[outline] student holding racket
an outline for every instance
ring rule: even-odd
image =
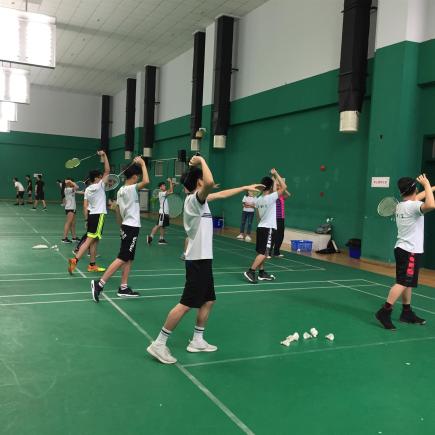
[[[121,284],[117,292],[118,297],[138,297],[139,293],[132,290],[128,285],[128,278],[132,263],[134,259],[139,231],[141,226],[140,217],[140,209],[138,192],[146,186],[149,182],[149,178],[146,166],[144,161],[141,157],[137,157],[133,160],[135,164],[128,167],[124,173],[126,180],[124,186],[120,188],[117,194],[117,212],[122,220],[121,231],[121,244],[118,256],[111,264],[100,279],[91,281],[91,289],[93,300],[98,303],[100,294],[103,290],[104,286],[113,274],[120,268],[122,268]],[[140,175],[142,175],[142,181],[139,182]]]
[[[85,189],[83,208],[85,219],[87,222],[87,237],[85,242],[81,245],[79,250],[74,256],[74,258],[68,260],[68,273],[73,274],[78,262],[88,249],[90,249],[90,262],[87,268],[88,272],[104,272],[105,268],[100,267],[96,265],[97,244],[102,237],[103,228],[106,214],[107,215],[105,185],[107,182],[110,172],[110,167],[108,159],[104,151],[98,151],[98,155],[102,156],[104,163],[104,171],[102,174],[101,170],[94,170],[90,171],[89,176],[90,185]]]
[[[396,221],[398,232],[394,253],[396,261],[396,282],[391,288],[385,303],[376,314],[376,318],[385,329],[392,330],[397,329],[391,320],[391,316],[394,304],[401,295],[402,299],[402,312],[400,316],[400,322],[423,325],[427,322],[415,314],[411,307],[412,288],[418,287],[418,277],[421,257],[423,253],[424,233],[424,214],[435,209],[435,203],[433,189],[424,173],[415,179],[407,177],[399,179],[398,186],[402,200],[396,207]],[[424,192],[418,193],[417,182],[424,186]]]
[[[192,353],[217,351],[217,347],[208,343],[203,337],[206,324],[213,305],[216,298],[215,294],[212,268],[213,250],[213,226],[212,215],[208,205],[208,201],[227,198],[251,190],[257,191],[261,185],[252,185],[211,193],[215,185],[212,174],[204,158],[196,155],[189,162],[190,170],[182,176],[180,180],[188,194],[184,204],[184,227],[188,237],[188,244],[186,252],[186,280],[184,290],[180,302],[170,311],[164,324],[157,338],[147,349],[148,353],[164,364],[173,364],[177,362],[166,345],[168,338],[186,313],[192,308],[198,309],[196,321],[192,339],[187,347],[187,351]]]

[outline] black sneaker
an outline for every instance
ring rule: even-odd
[[[93,300],[97,303],[99,302],[99,296],[102,291],[103,291],[103,287],[99,284],[99,280],[92,280],[91,283],[91,288],[92,296]]]
[[[385,329],[395,331],[396,329],[395,325],[393,324],[391,320],[391,316],[392,310],[386,310],[386,309],[382,307],[375,315],[376,318],[381,324]]]
[[[249,269],[248,271],[244,272],[244,275],[246,279],[250,282],[255,284],[258,282],[257,279],[256,274],[254,270]]]
[[[258,280],[263,281],[263,280],[267,281],[271,281],[275,280],[275,276],[273,275],[268,274],[266,271],[262,270],[260,270],[259,273]]]
[[[402,312],[399,320],[405,323],[418,324],[422,325],[426,324],[426,320],[423,319],[419,317],[411,310],[402,310]]]
[[[123,289],[119,288],[117,293],[118,297],[127,297],[125,298],[133,297],[137,297],[141,295],[138,292],[134,291],[129,287],[125,288],[127,289]]]
[[[147,244],[150,245],[152,243],[153,237],[149,235],[147,237]]]
[[[79,242],[81,240],[79,238],[75,237],[71,239],[73,240],[71,241],[75,242]]]
[[[14,206],[19,206],[19,204],[18,203],[14,203]]]
[[[47,208],[45,207],[44,206],[43,211],[47,211]]]
[[[167,243],[165,239],[159,239],[158,244],[161,245],[166,245]]]
[[[61,242],[67,244],[71,244],[72,242],[73,241],[67,238],[64,239],[62,239]]]

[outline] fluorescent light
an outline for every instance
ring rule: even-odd
[[[9,121],[5,119],[0,119],[0,132],[10,132],[9,125]]]
[[[17,121],[17,107],[16,103],[0,101],[0,119],[4,119],[13,122]]]
[[[28,12],[12,9],[0,7],[0,60],[16,63],[26,64],[44,67],[55,68],[56,22],[55,18],[47,15]]]
[[[0,101],[4,101],[11,102],[29,104],[30,102],[30,72],[26,70],[15,68],[0,67]]]

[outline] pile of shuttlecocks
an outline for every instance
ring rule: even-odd
[[[294,332],[294,333],[286,337],[286,339],[280,342],[283,345],[289,347],[291,344],[299,341],[300,336],[298,332]],[[316,328],[312,327],[309,331],[310,332],[304,332],[302,336],[304,340],[315,339],[319,334],[318,330]],[[335,340],[334,334],[330,333],[325,336],[326,340],[333,341]]]

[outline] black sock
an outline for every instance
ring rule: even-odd
[[[383,306],[384,309],[388,310],[392,310],[392,306],[393,308],[392,304],[391,304],[387,302],[385,302],[385,304]]]
[[[255,269],[249,268],[249,272],[251,272],[255,273]]]
[[[411,305],[409,304],[402,304],[402,307],[403,311],[411,311]]]
[[[89,266],[95,266],[95,264],[97,263],[93,262],[88,263],[91,265]]]

